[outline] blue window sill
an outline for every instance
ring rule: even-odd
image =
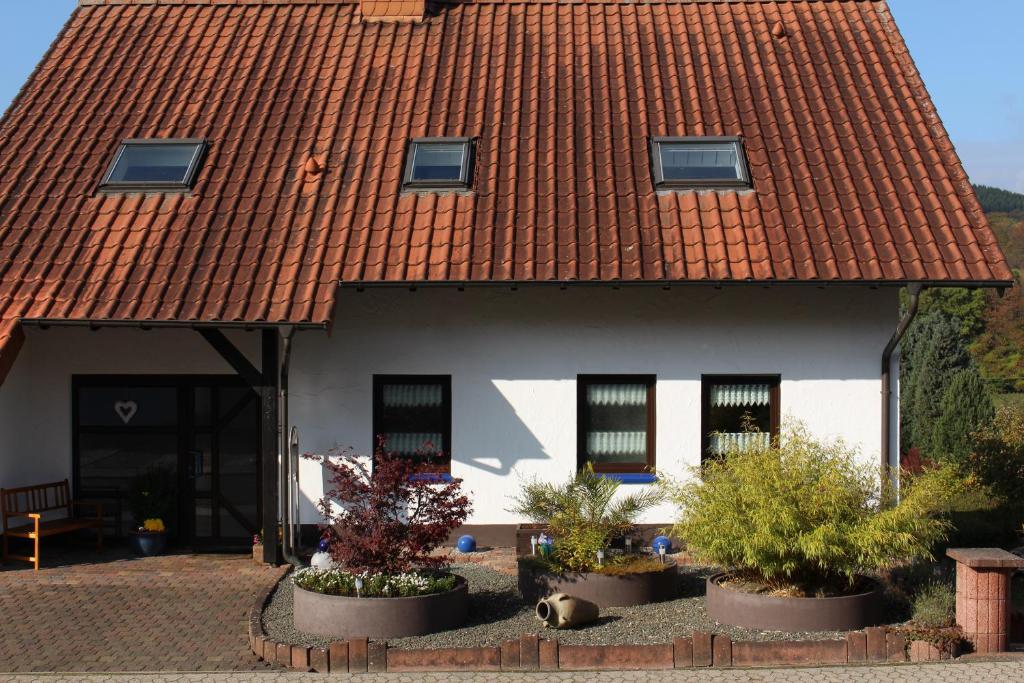
[[[657,478],[656,474],[650,473],[597,473],[601,478],[616,480],[624,484],[651,484],[656,482]]]
[[[409,476],[411,481],[422,481],[444,483],[453,481],[453,477],[449,474],[441,473],[422,473]]]

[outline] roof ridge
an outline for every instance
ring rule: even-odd
[[[756,5],[777,4],[842,3],[885,4],[888,0],[428,0],[429,4],[448,5],[557,4],[639,5],[682,4],[752,4]],[[360,0],[78,0],[79,7],[99,6],[152,5],[248,6],[285,5],[350,5],[359,4]]]

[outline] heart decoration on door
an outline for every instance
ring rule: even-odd
[[[114,404],[114,410],[125,425],[127,425],[134,417],[138,411],[138,404],[134,401],[129,400],[127,401],[116,401]]]

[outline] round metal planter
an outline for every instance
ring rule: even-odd
[[[881,623],[883,611],[883,598],[881,589],[876,585],[870,590],[859,594],[835,597],[813,598],[771,596],[735,590],[722,586],[721,582],[729,577],[729,573],[720,573],[708,578],[706,584],[706,608],[709,615],[719,623],[749,628],[789,632],[812,631],[841,631],[856,630]]]
[[[675,597],[677,576],[676,567],[673,565],[664,570],[617,576],[597,573],[570,572],[559,574],[520,568],[518,579],[519,592],[524,599],[532,603],[556,593],[562,593],[594,603],[602,608],[634,606],[669,600]]]
[[[364,637],[375,639],[397,638],[422,635],[457,628],[465,622],[468,611],[468,583],[462,578],[452,591],[425,596],[386,598],[362,598],[328,595],[304,590],[296,586],[294,590],[294,626],[301,631],[337,638]]]
[[[157,556],[163,554],[166,548],[166,534],[163,532],[135,532],[128,534],[129,543],[134,553],[140,557],[146,557]]]

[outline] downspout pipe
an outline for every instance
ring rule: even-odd
[[[279,497],[282,515],[282,553],[285,560],[296,567],[301,567],[303,563],[295,554],[296,543],[293,523],[295,491],[292,482],[295,475],[291,454],[289,431],[288,394],[290,361],[294,328],[288,328],[284,333],[282,339],[282,362],[280,376],[279,416],[278,435],[279,457]]]
[[[918,283],[908,285],[908,298],[907,307],[897,326],[895,331],[883,350],[881,362],[881,405],[882,411],[881,434],[881,447],[880,470],[883,482],[890,477],[891,436],[892,402],[892,358],[893,354],[918,312],[923,285]]]

